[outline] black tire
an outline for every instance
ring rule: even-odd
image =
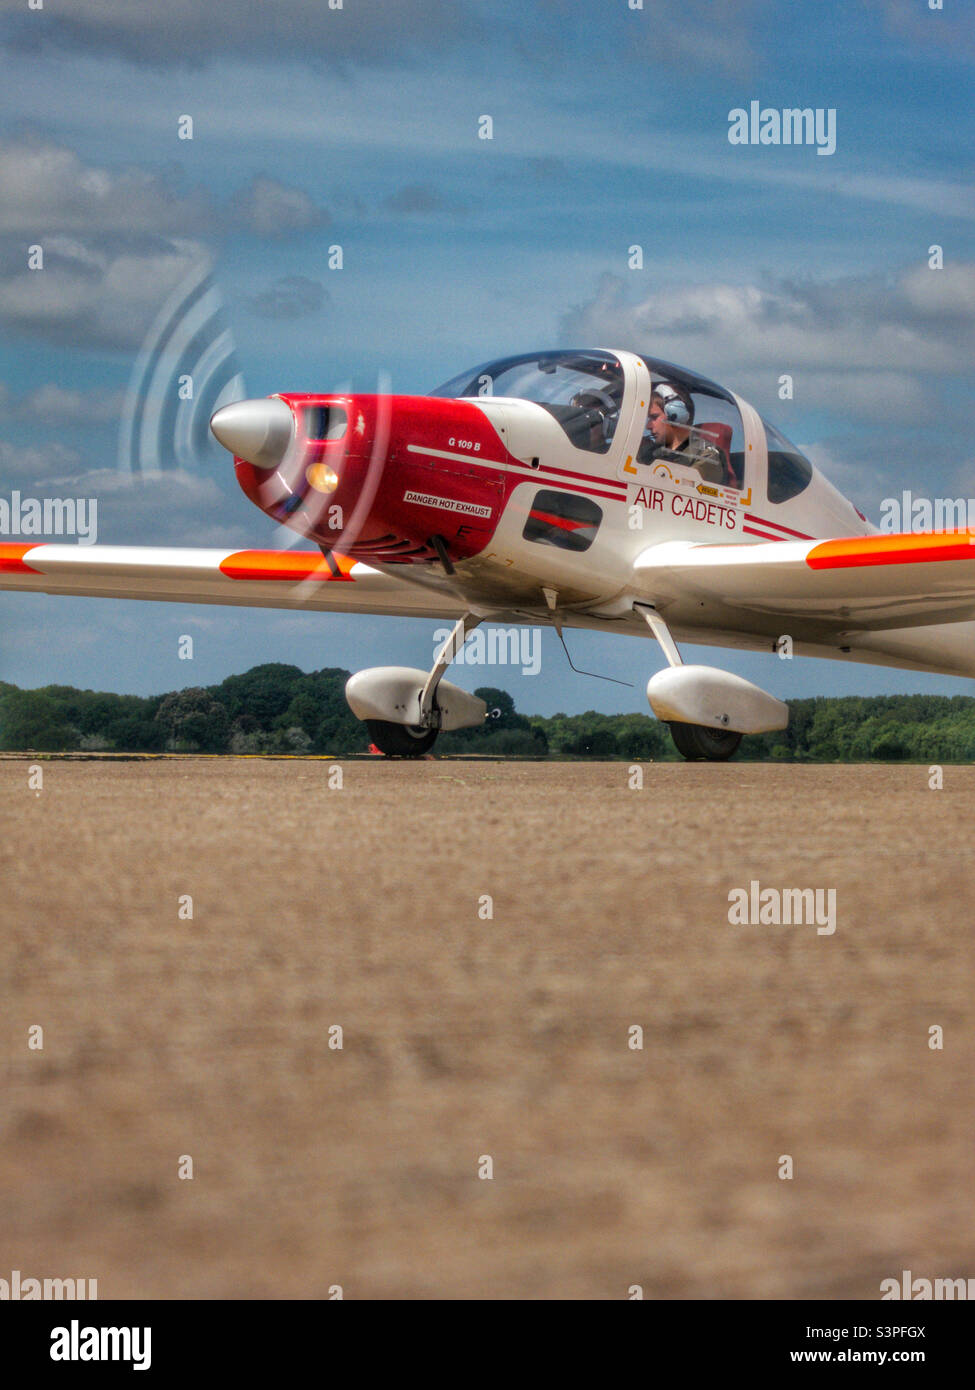
[[[737,750],[742,738],[741,733],[686,723],[672,722],[669,726],[677,750],[687,760],[725,761],[731,758]]]
[[[430,750],[436,740],[438,731],[434,729],[424,729],[383,721],[367,720],[366,724],[372,742],[384,755],[393,757],[418,758]]]

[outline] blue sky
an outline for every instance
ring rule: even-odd
[[[237,491],[227,457],[215,448],[154,480],[117,474],[118,424],[133,366],[152,320],[191,266],[210,262],[249,395],[350,386],[419,392],[486,358],[545,345],[618,345],[684,363],[746,395],[870,515],[904,487],[932,496],[974,496],[975,290],[971,7],[949,0],[941,12],[918,0],[799,5],[610,0],[475,4],[454,0],[346,0],[338,11],[317,0],[147,6],[132,0],[72,0],[32,12],[19,0],[0,0],[0,494],[98,496],[101,542],[275,545],[274,527]],[[146,692],[211,682],[266,659],[305,667],[427,663],[432,625],[389,620],[118,603],[0,594],[0,679]],[[632,690],[572,674],[548,633],[539,677],[501,668],[460,668],[459,683],[504,685],[525,711],[645,709],[643,686],[661,659],[651,644],[587,634],[570,636],[575,664],[633,682]],[[786,695],[921,690],[970,693],[970,683],[861,666],[699,652]],[[728,144],[728,112],[755,99],[767,107],[836,108],[837,151]],[[45,245],[45,271],[25,271],[29,244]],[[176,661],[177,637],[195,635],[194,664]],[[777,399],[778,377],[794,376],[795,400]],[[193,115],[194,140],[177,140],[177,118]],[[930,245],[944,246],[944,271],[927,268]],[[627,268],[631,244],[643,245],[644,270]],[[493,117],[494,139],[476,138],[481,115]],[[343,246],[343,269],[328,269],[328,247]]]

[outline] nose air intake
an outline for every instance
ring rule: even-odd
[[[210,422],[210,428],[217,440],[235,456],[261,469],[274,469],[281,463],[294,437],[295,429],[292,412],[285,402],[275,399],[255,399],[237,402],[223,407],[214,414]]]

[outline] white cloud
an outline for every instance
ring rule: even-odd
[[[259,174],[231,200],[230,211],[235,221],[262,238],[278,239],[328,225],[330,218],[327,211],[317,205],[308,194],[299,189],[287,186],[275,179]]]
[[[78,390],[64,387],[55,383],[46,383],[21,396],[15,396],[5,384],[0,381],[0,419],[30,421],[46,426],[57,427],[66,425],[81,426],[117,421],[122,411],[123,393],[101,389]]]
[[[81,467],[81,458],[77,451],[57,441],[39,445],[20,446],[0,439],[0,478],[4,485],[19,486],[27,481],[38,486],[46,486],[53,473],[71,472]]]
[[[769,281],[762,284],[659,284],[637,299],[624,279],[605,274],[591,300],[570,310],[562,321],[564,339],[628,347],[678,362],[693,364],[709,375],[733,383],[748,372],[819,374],[819,384],[851,400],[873,391],[892,401],[903,388],[906,373],[937,373],[951,376],[968,373],[975,344],[975,263],[948,265],[943,271],[909,270],[892,277],[871,276],[826,282]]]
[[[762,410],[772,413],[776,421],[786,428],[784,412],[793,409],[805,412],[823,410],[872,422],[887,421],[906,411],[918,384],[916,376],[910,372],[805,368],[797,375],[793,372],[794,406],[786,406],[778,395],[779,373],[771,367],[760,370],[753,368],[727,373],[727,384]]]
[[[870,519],[876,522],[879,504],[884,496],[889,495],[894,485],[890,469],[883,468],[871,457],[865,457],[862,450],[853,457],[844,456],[835,446],[814,443],[801,445],[805,454],[817,469]]]
[[[0,440],[0,491],[8,494],[15,487],[32,496],[78,497],[97,501],[98,543],[192,546],[254,545],[255,529],[248,524],[252,506],[234,491],[230,500],[215,478],[176,470],[149,477],[135,477],[110,469],[86,469],[78,453],[62,445],[17,448]]]
[[[113,234],[141,233],[190,235],[212,226],[213,216],[209,195],[199,190],[182,195],[160,176],[132,166],[115,172],[84,164],[72,150],[40,139],[15,141],[0,146],[0,235],[16,234],[35,243],[62,231],[80,237],[97,233]]]
[[[57,343],[121,349],[137,348],[159,308],[193,268],[212,258],[199,236],[216,225],[214,205],[208,194],[182,194],[165,178],[131,166],[116,172],[84,163],[73,151],[50,142],[27,139],[0,147],[0,326]],[[259,236],[276,239],[327,225],[330,216],[303,191],[259,175],[226,203],[223,227],[242,225]],[[42,247],[43,269],[28,268],[28,246]]]
[[[25,254],[19,266],[9,253],[0,260],[0,324],[9,331],[21,332],[57,343],[129,350],[138,347],[160,306],[207,253],[199,242],[151,239],[127,249],[98,249],[61,236],[44,243],[44,269],[28,270]]]

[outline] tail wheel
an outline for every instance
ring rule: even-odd
[[[367,720],[366,723],[372,743],[386,756],[411,758],[417,758],[428,752],[436,740],[438,731],[383,721]]]
[[[739,732],[680,722],[672,722],[669,726],[677,750],[687,760],[723,761],[732,757],[740,744],[742,736]]]

